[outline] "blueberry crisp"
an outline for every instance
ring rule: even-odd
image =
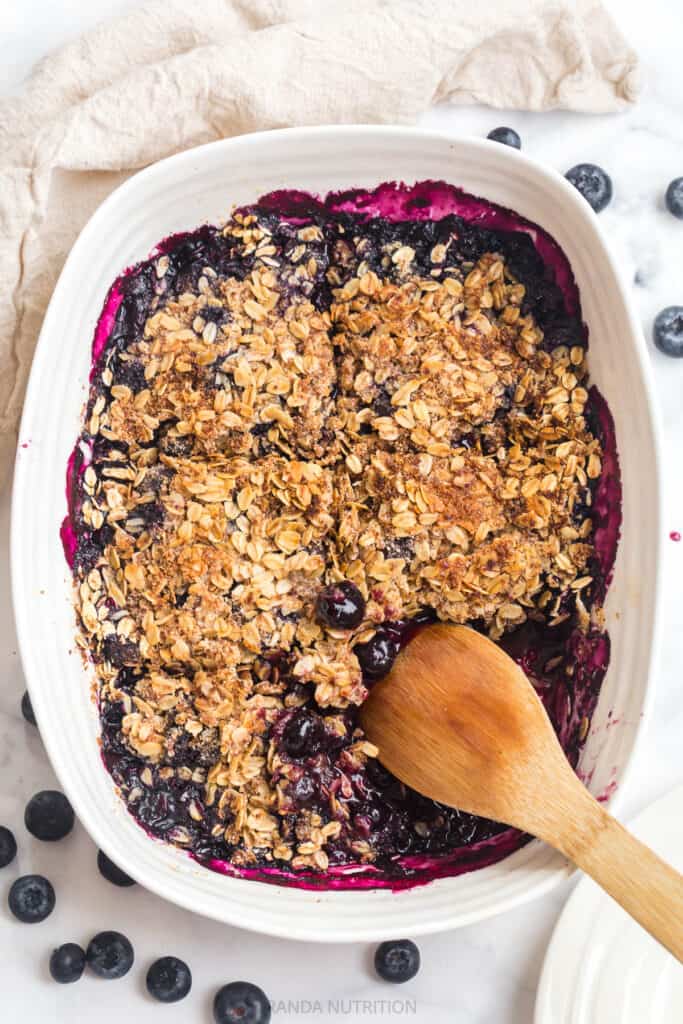
[[[82,432],[68,468],[69,513],[61,533],[74,576],[80,645],[95,671],[104,761],[131,813],[150,834],[185,849],[203,864],[226,873],[292,884],[342,888],[401,887],[491,863],[525,841],[519,833],[418,796],[386,771],[358,725],[358,707],[416,630],[437,619],[482,629],[516,658],[534,681],[574,766],[587,733],[610,653],[601,613],[619,533],[620,484],[611,417],[586,375],[586,333],[570,268],[551,236],[513,214],[441,182],[333,194],[322,200],[303,193],[275,193],[233,213],[227,223],[170,238],[113,284],[96,331],[90,392]]]

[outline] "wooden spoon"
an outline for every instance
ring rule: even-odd
[[[683,962],[683,877],[625,830],[587,791],[570,767],[541,702],[525,674],[512,659],[489,639],[464,626],[437,625],[423,629],[399,655],[390,673],[375,685],[360,714],[368,738],[379,747],[381,762],[402,781],[420,793],[448,805],[516,827],[546,841],[579,866],[676,957]]]

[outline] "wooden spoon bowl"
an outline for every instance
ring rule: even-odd
[[[586,871],[654,936],[683,962],[683,878],[625,830],[587,791],[570,767],[539,697],[520,667],[489,639],[466,627],[440,624],[423,629],[399,655],[390,673],[375,686],[361,710],[361,722],[369,739],[379,747],[379,760],[402,781],[423,795],[468,812],[508,824],[545,840]]]

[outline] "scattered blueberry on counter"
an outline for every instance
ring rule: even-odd
[[[50,974],[55,981],[61,984],[70,984],[80,980],[86,964],[86,956],[84,950],[78,945],[74,943],[67,943],[53,950],[49,962]]]
[[[17,847],[16,840],[13,833],[6,827],[0,825],[0,868],[7,866],[14,860],[17,852]]]
[[[152,997],[163,1003],[173,1003],[184,999],[190,991],[192,984],[192,977],[190,969],[184,961],[172,956],[166,956],[155,961],[148,970],[146,978],[146,987]]]
[[[107,856],[102,850],[98,850],[97,863],[101,875],[109,882],[119,887],[129,887],[136,884],[135,880],[129,876],[113,862]]]
[[[58,791],[46,790],[35,794],[27,804],[24,819],[27,830],[37,839],[50,842],[60,840],[70,833],[74,825],[74,813],[70,803],[64,794]]]
[[[130,970],[134,962],[134,952],[131,942],[122,934],[115,931],[103,931],[94,936],[88,945],[86,952],[86,959],[89,967],[98,976],[107,980],[116,980],[125,976]]]
[[[393,983],[403,983],[413,979],[420,969],[420,953],[418,947],[410,940],[404,940],[385,941],[379,945],[376,951],[374,960],[376,972],[383,980]]]
[[[316,603],[316,609],[317,617],[320,623],[330,628],[341,629],[352,629],[356,627],[362,622],[365,612],[365,601],[358,587],[350,581],[344,580],[326,587],[319,592]]]
[[[36,726],[37,724],[30,697],[28,691],[25,691],[21,700],[21,709],[24,719],[31,725]]]
[[[653,332],[654,344],[663,354],[677,358],[683,357],[683,306],[669,306],[662,310],[655,318]]]
[[[679,177],[672,180],[668,186],[666,191],[665,198],[666,205],[669,212],[679,219],[683,219],[683,177]]]
[[[30,924],[39,923],[46,919],[54,909],[56,901],[54,889],[50,882],[43,876],[33,874],[22,876],[16,879],[10,889],[8,897],[8,905],[11,912],[20,922]]]
[[[488,133],[487,138],[492,140],[517,149],[521,149],[521,139],[518,133],[510,127],[500,126]]]
[[[213,1006],[214,1019],[217,1024],[268,1024],[271,1018],[271,1004],[264,992],[257,986],[248,982],[237,981],[224,986],[216,993]]]
[[[566,173],[565,177],[581,194],[596,213],[600,212],[610,203],[613,193],[613,188],[611,178],[601,167],[588,163],[582,163],[573,167]]]

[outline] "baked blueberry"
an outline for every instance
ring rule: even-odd
[[[679,177],[672,180],[667,188],[665,196],[666,205],[668,209],[673,215],[679,219],[683,219],[683,177]]]
[[[55,981],[61,984],[68,984],[78,981],[82,976],[86,962],[86,956],[84,950],[78,945],[74,943],[67,943],[53,950],[49,963],[50,974]]]
[[[25,875],[16,879],[9,891],[8,902],[9,909],[16,918],[23,923],[38,923],[46,919],[54,908],[56,900],[53,886],[45,877],[38,875]]]
[[[155,961],[148,970],[146,978],[146,987],[152,997],[163,1003],[175,1003],[186,997],[192,987],[192,977],[189,967],[184,961],[172,956],[166,956]]]
[[[501,126],[494,129],[488,133],[487,138],[514,148],[521,149],[521,139],[518,133],[510,127]]]
[[[6,827],[0,825],[0,868],[5,867],[13,861],[17,852],[17,847],[16,840],[13,833]]]
[[[248,982],[237,981],[224,986],[216,993],[213,1006],[214,1019],[217,1024],[268,1024],[271,1018],[271,1004],[264,992],[257,986]]]
[[[86,959],[89,966],[94,973],[103,979],[114,980],[121,978],[127,974],[133,965],[134,961],[134,952],[131,942],[122,934],[115,931],[104,931],[94,936],[89,943],[86,952]]]
[[[24,719],[32,725],[36,726],[36,720],[28,691],[25,691],[21,700],[21,709]]]
[[[140,663],[140,652],[137,644],[131,641],[124,640],[115,635],[106,637],[103,643],[103,653],[106,660],[115,668],[131,667]]]
[[[125,386],[135,393],[142,391],[146,387],[147,383],[145,376],[145,366],[140,360],[130,359],[125,361],[120,360],[115,372],[115,384],[121,386]]]
[[[683,306],[670,306],[662,310],[655,318],[653,332],[655,346],[664,354],[677,358],[683,357]]]
[[[287,754],[293,757],[303,757],[312,755],[318,751],[323,736],[324,728],[319,716],[309,711],[300,710],[288,721],[283,731],[282,738],[283,746]]]
[[[289,785],[289,793],[298,806],[305,807],[311,803],[318,800],[320,795],[311,776],[306,773]]]
[[[128,887],[136,884],[134,880],[118,867],[115,863],[111,861],[103,851],[99,850],[97,857],[97,862],[100,873],[106,880],[119,887]]]
[[[410,980],[418,973],[420,966],[420,955],[418,947],[411,940],[405,940],[388,941],[381,943],[376,950],[374,960],[376,972],[384,980],[394,983],[402,983]]]
[[[361,593],[357,586],[350,581],[345,580],[325,587],[319,592],[316,603],[316,612],[318,620],[324,625],[337,629],[352,629],[358,626],[363,619],[365,612],[365,602]]]
[[[582,195],[596,213],[601,212],[611,201],[613,193],[613,188],[610,176],[599,166],[588,163],[574,165],[565,175],[567,179]]]
[[[47,790],[35,794],[27,804],[24,819],[26,827],[31,834],[43,841],[56,841],[62,839],[71,832],[74,824],[74,813],[70,803],[62,792]]]
[[[399,646],[396,639],[384,631],[380,629],[367,642],[356,645],[354,650],[365,678],[372,680],[376,680],[387,674],[391,668],[399,650]]]

